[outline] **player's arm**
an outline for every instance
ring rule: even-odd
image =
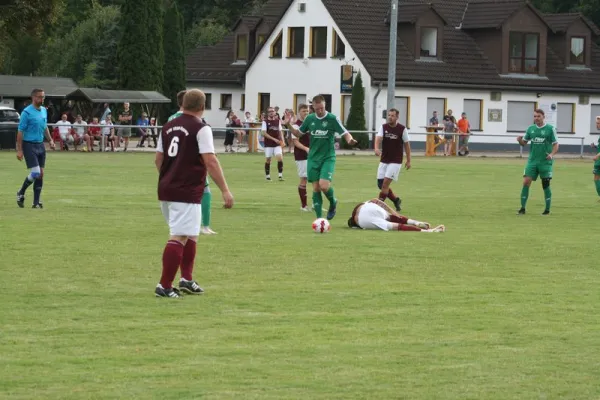
[[[527,129],[527,130],[524,136],[518,136],[517,139],[518,143],[522,146],[528,145],[527,144],[531,138],[530,137],[530,129]]]
[[[553,143],[552,151],[547,157],[548,159],[552,159],[559,149],[559,144],[558,142],[556,129],[554,126],[552,129],[552,145]]]
[[[292,138],[294,145],[294,147],[304,151],[307,152],[309,152],[309,147],[306,146],[301,143],[297,137],[293,136]]]
[[[284,118],[282,122],[289,130],[292,134],[294,136],[298,138],[302,136],[304,131],[306,130],[305,126],[306,122],[305,123],[306,119],[304,121],[301,127],[299,127],[291,122],[293,117],[293,113],[286,112]]]
[[[267,126],[266,121],[263,121],[261,129],[261,134],[267,139],[277,142],[279,142],[279,139],[274,138],[274,137],[267,133]]]
[[[337,123],[335,127],[335,132],[339,134],[345,139],[348,144],[356,144],[357,142],[350,133],[343,125],[339,117],[336,117],[336,121]]]
[[[376,204],[381,207],[385,209],[390,215],[394,215],[398,216],[399,214],[395,211],[390,208],[386,203],[382,201],[377,198],[375,198],[368,201],[371,203],[372,203]]]
[[[377,156],[381,156],[381,146],[383,139],[383,125],[381,125],[377,134],[376,135],[374,145],[374,151]]]
[[[162,147],[161,149],[156,151],[155,160],[155,165],[158,171],[159,172],[160,172],[164,159],[164,154],[161,150],[162,150]],[[158,145],[157,148],[158,149]]]
[[[403,145],[404,146],[404,150],[406,154],[406,169],[410,169],[411,167],[411,146],[409,141],[405,141]]]
[[[198,132],[197,136],[198,146],[200,151],[200,155],[203,161],[209,175],[213,181],[219,188],[222,193],[224,204],[224,208],[232,208],[234,201],[233,196],[230,191],[226,182],[222,168],[218,159],[215,154],[212,130],[209,126],[205,126]]]

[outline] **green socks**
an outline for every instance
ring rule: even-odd
[[[544,189],[544,194],[546,210],[550,210],[552,193],[550,187]]]
[[[522,208],[526,208],[526,204],[528,199],[529,193],[529,186],[524,186],[522,187],[521,196],[521,206]]]
[[[212,195],[210,191],[207,191],[203,193],[203,194],[201,202],[201,211],[202,217],[201,215],[202,220],[201,222],[202,226],[207,227],[211,226],[210,225],[211,215],[211,203]]]
[[[594,181],[596,189],[598,195],[600,196],[600,180],[596,180]]]
[[[317,218],[322,218],[322,201],[323,201],[321,192],[313,192],[312,199],[313,205]]]
[[[336,201],[335,197],[334,196],[334,191],[333,187],[330,187],[328,191],[325,194],[325,195],[328,200],[330,204],[330,206],[334,206]]]

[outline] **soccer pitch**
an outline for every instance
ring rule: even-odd
[[[592,161],[556,160],[551,216],[541,216],[544,206],[540,181],[533,183],[526,216],[517,217],[524,159],[413,158],[413,168],[391,186],[403,200],[403,215],[448,227],[445,234],[348,230],[345,223],[356,203],[376,197],[377,157],[339,156],[333,183],[340,203],[330,234],[318,235],[310,230],[314,214],[301,213],[293,157],[284,157],[286,182],[265,182],[261,155],[225,155],[219,156],[237,203],[231,211],[222,209],[219,189],[213,185],[213,228],[219,235],[199,237],[195,277],[207,293],[178,300],[153,297],[160,276],[162,251],[169,234],[156,200],[157,175],[151,154],[49,153],[41,210],[30,210],[32,191],[27,192],[26,209],[16,208],[15,195],[27,172],[11,151],[0,153],[0,279],[0,399],[113,399],[132,398],[190,399],[392,399],[590,399],[600,397],[600,281],[597,244],[600,237],[600,208],[591,175]]]

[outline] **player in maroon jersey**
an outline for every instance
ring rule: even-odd
[[[233,204],[233,197],[228,187],[219,162],[215,156],[212,129],[201,120],[205,107],[206,98],[203,92],[197,89],[192,89],[187,91],[183,99],[183,114],[164,125],[158,140],[155,163],[159,172],[158,193],[162,212],[170,228],[170,237],[163,252],[162,263],[162,276],[155,290],[156,297],[181,298],[181,292],[192,294],[202,294],[203,290],[192,277],[196,252],[196,244],[201,222],[201,201],[206,183],[207,172],[222,192],[225,208],[231,208]],[[172,284],[180,267],[181,277],[178,290]]]
[[[430,223],[418,221],[401,215],[396,212],[379,199],[373,199],[366,202],[360,203],[355,207],[350,218],[348,220],[348,226],[351,228],[358,228],[366,230],[405,231],[413,231],[435,233],[440,233],[446,230],[443,224],[431,229]]]
[[[270,106],[267,110],[268,114],[266,118],[262,123],[261,133],[264,137],[264,150],[266,159],[265,164],[266,181],[271,181],[270,172],[270,166],[272,157],[275,156],[278,162],[279,181],[283,181],[283,159],[282,148],[284,144],[281,122],[277,116],[274,108]]]
[[[377,183],[380,190],[379,199],[384,202],[387,197],[393,202],[397,211],[401,211],[401,199],[394,194],[390,187],[391,181],[397,181],[401,170],[403,159],[403,153],[406,152],[406,169],[411,169],[411,150],[408,129],[398,122],[399,112],[397,109],[389,109],[387,115],[387,122],[381,126],[375,140],[374,148],[376,156],[381,156],[377,174]]]
[[[299,139],[292,135],[294,148],[294,156],[297,168],[298,175],[300,179],[298,190],[301,202],[301,211],[309,212],[310,210],[307,205],[307,191],[306,187],[307,183],[307,162],[310,140],[310,135],[302,135]],[[294,126],[297,130],[301,126],[309,111],[309,107],[305,104],[301,104],[298,108],[298,115]]]

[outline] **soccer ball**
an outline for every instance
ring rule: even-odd
[[[312,224],[312,228],[315,233],[326,233],[330,231],[331,227],[329,221],[323,218],[317,218]]]

